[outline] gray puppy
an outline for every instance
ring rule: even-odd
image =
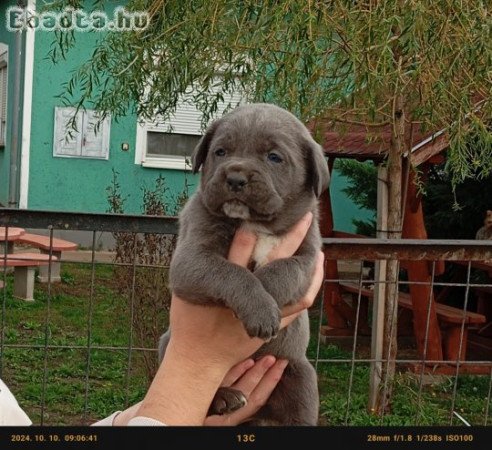
[[[242,322],[248,334],[268,341],[255,353],[254,359],[268,353],[290,361],[281,379],[267,402],[250,421],[250,425],[317,425],[319,401],[316,373],[306,357],[309,334],[308,312],[304,312],[286,328],[279,330],[282,307],[296,302],[305,294],[310,283],[321,242],[318,220],[318,198],[329,182],[329,172],[320,146],[314,141],[306,127],[291,113],[274,105],[261,103],[241,106],[212,123],[193,153],[193,173],[202,168],[200,187],[188,201],[180,215],[180,231],[170,270],[170,288],[179,296],[191,302],[202,304],[210,302],[230,308]],[[267,255],[289,229],[309,211],[313,211],[314,219],[305,239],[293,256],[265,264]],[[241,226],[245,226],[259,235],[250,270],[226,261],[228,251],[235,232]],[[224,414],[245,405],[245,398],[239,391],[229,388],[220,388],[210,408],[210,414]],[[164,354],[169,338],[170,329],[160,339],[160,359]]]

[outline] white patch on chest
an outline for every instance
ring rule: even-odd
[[[265,265],[268,261],[268,255],[272,249],[278,245],[282,241],[282,236],[274,235],[268,232],[262,227],[250,223],[246,223],[242,227],[257,235],[257,241],[253,252],[252,259],[255,263],[255,268]]]
[[[281,237],[269,234],[258,234],[258,239],[254,251],[252,259],[256,262],[256,267],[259,267],[267,263],[268,261],[267,257],[271,250],[278,245],[281,241]]]

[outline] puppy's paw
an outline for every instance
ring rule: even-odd
[[[208,415],[221,415],[225,414],[230,413],[239,409],[247,404],[247,400],[243,393],[236,389],[228,387],[220,387],[215,395],[208,412]]]
[[[247,314],[242,315],[241,319],[247,332],[250,337],[258,337],[267,341],[277,336],[280,327],[281,313],[277,305],[272,303],[273,304],[263,304],[257,307],[254,307],[249,310]]]

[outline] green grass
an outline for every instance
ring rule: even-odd
[[[419,376],[408,372],[400,372],[396,376],[390,412],[381,417],[369,413],[367,409],[368,402],[369,366],[361,363],[355,365],[350,400],[350,407],[347,411],[347,404],[351,366],[347,364],[324,363],[319,370],[321,402],[320,408],[323,423],[327,425],[393,425],[397,426],[418,425],[449,425],[454,383],[454,377],[439,377],[433,384],[422,385],[422,390],[419,394]],[[484,425],[489,379],[485,377],[466,375],[461,375],[458,380],[455,408],[468,422],[474,425]],[[463,425],[461,421],[454,417],[453,425]]]
[[[12,275],[7,275],[7,291],[0,291],[0,304],[5,298],[4,333],[4,347],[0,362],[2,366],[0,376],[9,386],[35,424],[56,425],[74,425],[89,424],[141,399],[148,386],[149,376],[140,351],[132,351],[129,370],[130,312],[128,296],[120,295],[112,267],[100,265],[96,268],[91,320],[90,359],[87,347],[89,340],[88,325],[91,306],[90,295],[91,265],[64,264],[61,283],[53,284],[49,294],[46,285],[36,283],[34,302],[26,302],[12,298]],[[407,371],[400,372],[396,377],[391,412],[380,418],[368,412],[369,363],[355,363],[349,405],[349,386],[352,369],[351,363],[337,363],[336,360],[351,358],[351,348],[321,344],[318,358],[331,360],[317,362],[320,396],[320,426],[345,425],[450,425],[450,414],[455,377],[439,377],[431,384],[424,385],[419,395],[419,377]],[[455,409],[473,425],[484,425],[490,377],[461,375],[458,379]],[[309,358],[315,358],[317,351],[316,339],[319,315],[312,311],[312,338],[308,353]],[[367,358],[368,346],[362,344],[357,347],[361,355]],[[45,349],[45,344],[64,347]],[[99,349],[93,347],[116,347],[119,349]],[[456,417],[452,423],[461,425]],[[153,347],[148,341],[146,347]]]
[[[89,338],[88,330],[90,308],[90,265],[72,265],[64,266],[61,283],[52,284],[50,296],[46,285],[36,284],[34,302],[25,302],[12,297],[12,278],[8,275],[7,283],[4,324],[4,348],[1,360],[2,368],[1,376],[15,394],[18,400],[36,425],[41,423],[41,411],[44,403],[43,425],[71,425],[91,423],[142,398],[148,385],[148,378],[143,368],[137,351],[132,352],[130,371],[128,371],[130,332],[130,312],[127,299],[119,294],[113,285],[113,269],[108,266],[97,266],[95,274],[95,287],[93,297],[90,343],[92,347],[117,347],[123,350],[105,349],[90,349],[90,359],[87,349]],[[71,348],[45,348],[46,343],[50,346],[75,347]],[[22,347],[9,347],[13,344]],[[3,303],[3,291],[0,299]]]
[[[424,383],[419,393],[420,376],[397,366],[397,373],[389,412],[381,417],[371,413],[368,409],[369,397],[370,365],[364,362],[356,362],[353,369],[351,389],[350,384],[352,364],[344,362],[337,363],[336,360],[350,360],[352,356],[352,344],[346,345],[345,350],[334,344],[322,345],[319,349],[317,369],[320,395],[320,425],[332,426],[341,425],[366,426],[403,426],[450,425],[455,377],[449,376],[436,376],[428,383]],[[454,409],[472,425],[484,425],[491,380],[489,376],[459,375],[457,383]],[[315,360],[317,353],[316,331],[318,328],[318,314],[313,311],[311,321],[312,335],[307,357]],[[369,358],[369,348],[362,344],[358,344],[358,358]],[[491,424],[492,406],[490,404],[487,424]],[[465,425],[454,416],[452,425]],[[412,352],[403,347],[401,351]],[[331,360],[324,363],[325,358]]]

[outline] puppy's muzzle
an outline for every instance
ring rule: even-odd
[[[227,174],[226,178],[226,182],[229,189],[233,192],[238,192],[242,191],[247,184],[248,180],[245,174],[238,171],[234,171]]]

